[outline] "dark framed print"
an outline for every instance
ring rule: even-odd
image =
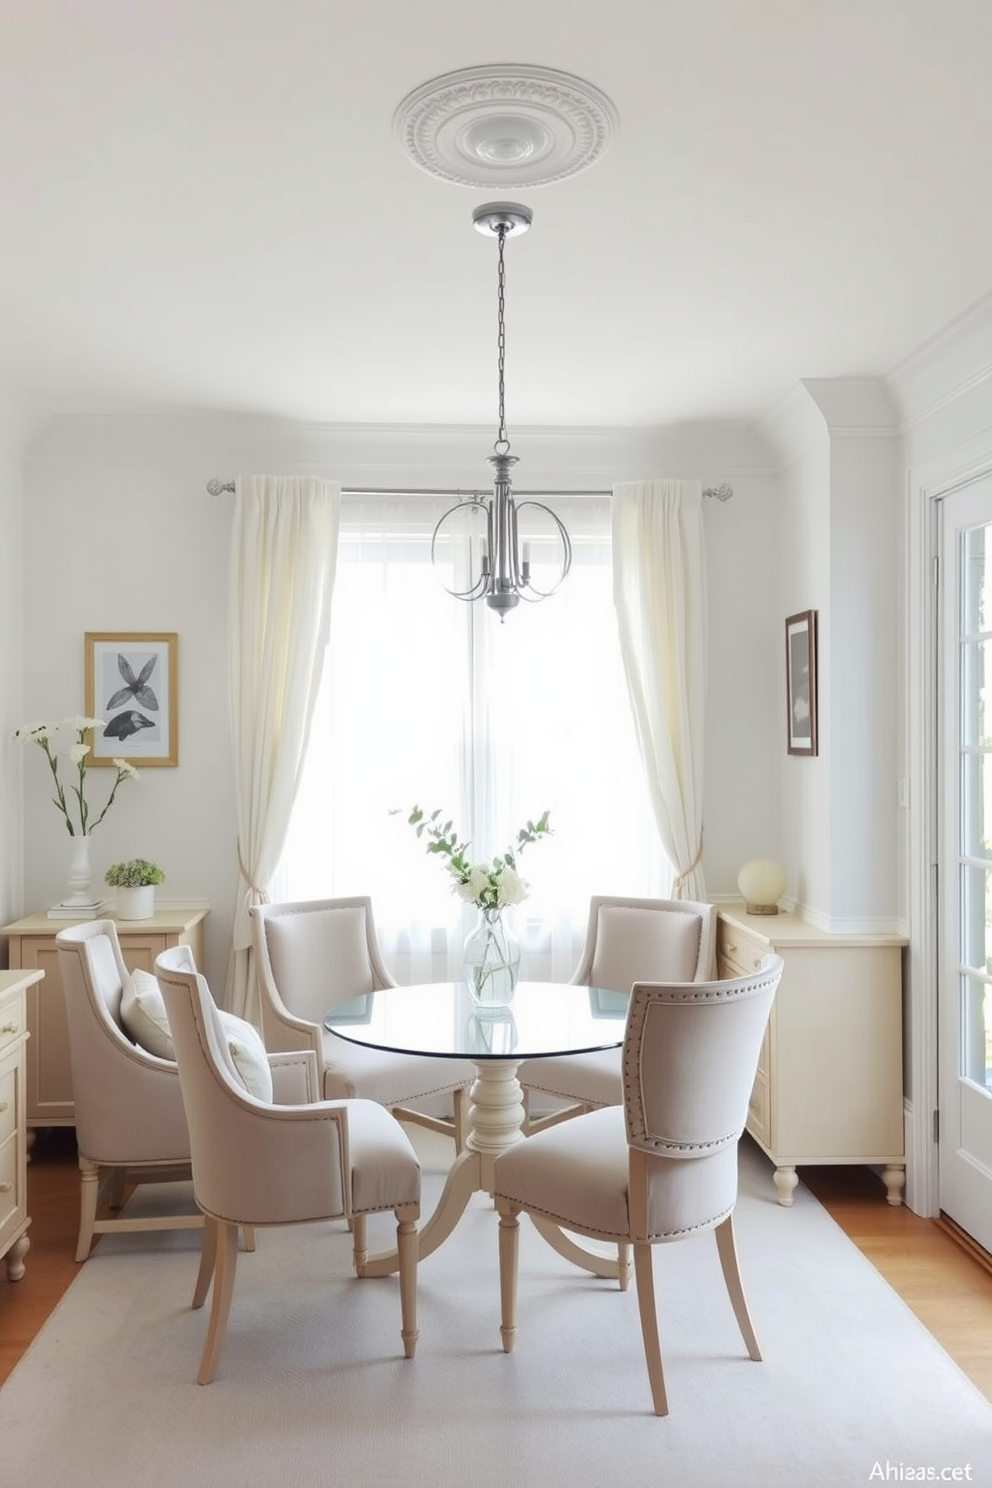
[[[85,709],[88,717],[101,719],[102,725],[94,729],[88,765],[111,766],[114,758],[122,758],[137,767],[174,766],[178,764],[178,633],[91,632],[85,634]]]
[[[795,755],[814,755],[818,753],[817,738],[817,611],[807,610],[786,618],[786,673],[788,752]]]

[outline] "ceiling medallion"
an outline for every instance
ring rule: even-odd
[[[394,114],[392,127],[405,151],[420,168],[441,179],[468,186],[536,187],[551,184],[585,169],[601,156],[618,124],[618,113],[609,98],[593,85],[570,74],[533,65],[493,64],[449,72],[418,87],[405,97]]]

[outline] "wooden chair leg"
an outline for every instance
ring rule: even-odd
[[[419,1334],[417,1323],[417,1280],[419,1253],[419,1237],[417,1227],[419,1215],[419,1204],[399,1206],[395,1211],[397,1221],[397,1244],[401,1310],[401,1336],[405,1358],[411,1359],[415,1356],[416,1346]]]
[[[738,1324],[750,1358],[754,1361],[761,1361],[762,1357],[749,1311],[740,1274],[732,1214],[715,1229],[717,1246],[726,1285]]]
[[[665,1387],[657,1319],[654,1284],[652,1247],[645,1243],[634,1243],[634,1267],[638,1305],[644,1349],[655,1414],[662,1417],[668,1414],[667,1396]]]
[[[218,1222],[205,1214],[200,1263],[191,1306],[195,1310],[203,1306],[215,1271],[218,1242]]]
[[[352,1216],[349,1224],[353,1239],[353,1259],[356,1276],[361,1277],[365,1276],[368,1257],[367,1242],[367,1217],[363,1214]]]
[[[80,1219],[75,1258],[77,1262],[84,1262],[89,1256],[95,1231],[96,1214],[99,1194],[99,1167],[81,1154],[78,1160],[80,1172]]]
[[[125,1200],[125,1186],[126,1170],[122,1167],[115,1167],[110,1171],[108,1189],[108,1203],[111,1210],[118,1211],[122,1208]]]
[[[519,1236],[519,1210],[504,1201],[497,1201],[499,1216],[498,1246],[500,1279],[501,1321],[500,1331],[503,1351],[507,1353],[512,1352],[516,1335],[516,1312]]]
[[[618,1243],[618,1275],[619,1289],[626,1292],[629,1288],[632,1267],[630,1243],[623,1241]]]
[[[238,1250],[238,1225],[217,1222],[216,1274],[214,1278],[212,1308],[204,1347],[197,1379],[202,1386],[211,1382],[224,1339],[233,1294]]]

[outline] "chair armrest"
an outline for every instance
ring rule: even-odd
[[[283,1105],[304,1105],[320,1100],[316,1057],[312,1049],[268,1053],[268,1061],[273,1080],[273,1103]]]

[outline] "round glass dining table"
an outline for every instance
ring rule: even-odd
[[[524,1137],[525,1108],[517,1071],[525,1059],[602,1051],[618,1047],[623,1039],[629,995],[598,987],[521,980],[508,1007],[476,1007],[465,983],[435,983],[384,988],[333,1005],[324,1017],[324,1025],[337,1036],[358,1044],[394,1052],[472,1060],[477,1074],[470,1091],[469,1130],[462,1150],[455,1158],[436,1209],[419,1231],[421,1259],[432,1252],[449,1236],[475,1192],[493,1193],[493,1164],[497,1156]],[[561,1255],[600,1276],[618,1277],[618,1260],[589,1251],[549,1222],[539,1221],[536,1227]],[[392,1251],[368,1257],[365,1275],[386,1275],[399,1268],[396,1253]]]

